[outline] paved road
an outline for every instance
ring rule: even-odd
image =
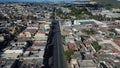
[[[48,38],[45,52],[44,56],[44,60],[45,68],[67,68],[67,66],[64,59],[63,46],[62,48],[61,35],[60,26],[58,22],[58,21],[55,20],[55,7],[53,10],[52,22],[49,34]]]
[[[54,63],[54,67],[52,68],[66,68],[66,66],[64,58],[63,49],[61,40],[61,36],[60,27],[58,22],[56,22],[56,28],[55,26],[56,31],[55,34],[56,32],[55,36],[54,40],[55,39],[54,43],[55,41],[54,50],[54,57],[53,55]]]

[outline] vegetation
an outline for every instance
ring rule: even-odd
[[[117,33],[118,32],[114,29],[112,28],[107,31],[114,32],[116,35]]]
[[[61,18],[62,19],[71,19],[73,15],[75,18],[76,19],[82,19],[87,18],[92,15],[90,12],[88,12],[86,8],[80,8],[73,6],[67,9],[71,10],[72,11],[68,13],[62,12],[62,10],[61,9],[57,9],[56,12],[57,16]]]
[[[116,18],[114,19],[120,20],[120,17]]]
[[[89,35],[94,34],[97,32],[93,29],[91,28],[89,29],[83,29],[81,30],[84,34],[85,33]]]
[[[111,4],[108,4],[104,5],[107,10],[111,10],[112,7],[113,9],[113,5]]]
[[[63,10],[61,9],[60,8],[56,10],[56,14],[58,18],[63,19],[73,19],[71,18],[76,19],[91,19],[102,20],[106,20],[106,18],[107,20],[106,15],[100,15],[102,14],[96,15],[92,15],[90,11],[89,13],[86,8],[81,8],[73,6],[72,6],[68,8],[70,11],[69,13],[61,11]],[[112,4],[106,4],[104,5],[107,9],[111,9]]]
[[[69,63],[71,59],[71,55],[74,53],[73,50],[69,49],[68,50],[64,52],[65,56],[65,58]]]
[[[73,16],[77,17],[76,18],[76,19],[80,19],[85,18],[88,16],[93,15],[89,12],[88,12],[86,8],[80,8],[73,6],[69,8],[71,11],[70,15]]]
[[[57,9],[56,12],[56,13],[59,17],[62,13],[62,10],[61,9]]]
[[[93,41],[92,44],[92,46],[96,49],[94,50],[98,51],[102,48],[101,47],[98,43],[99,42]]]
[[[66,45],[65,38],[65,36],[63,36],[61,37],[62,43],[62,44]]]
[[[93,0],[101,4],[105,7],[109,9],[114,8],[120,8],[120,2],[119,2],[116,0]]]

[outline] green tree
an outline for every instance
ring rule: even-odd
[[[61,39],[62,39],[62,43],[65,45],[66,45],[65,38],[65,36],[62,36]]]
[[[59,17],[62,13],[62,10],[60,8],[56,10],[56,13]]]
[[[81,30],[84,34],[85,33],[89,35],[97,33],[94,29],[90,28],[91,29],[83,29]]]
[[[114,29],[112,28],[107,31],[114,32],[116,35],[117,33],[118,32]]]
[[[92,44],[92,46],[96,49],[94,50],[98,51],[102,48],[101,47],[98,43],[97,41],[93,41]]]
[[[69,49],[63,53],[65,54],[65,58],[69,63],[71,60],[71,55],[74,54],[74,51],[70,49]]]

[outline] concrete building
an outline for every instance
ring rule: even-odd
[[[97,66],[94,62],[93,60],[77,60],[73,59],[71,63],[72,68],[97,68]]]
[[[4,38],[1,34],[0,37],[0,42],[4,41]]]
[[[17,65],[18,61],[15,59],[0,59],[0,68],[13,68],[17,67]]]
[[[80,67],[78,68],[97,68],[97,66],[94,62],[93,60],[78,60],[78,64]]]
[[[39,32],[35,34],[34,39],[37,41],[46,41],[47,39],[47,35],[46,37],[45,32]]]
[[[7,50],[3,53],[7,54],[14,53],[22,54],[23,52],[23,50],[21,49],[19,50]]]

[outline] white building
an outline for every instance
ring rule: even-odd
[[[47,25],[44,25],[45,30],[51,29],[50,28],[49,24],[45,24]]]
[[[120,35],[120,29],[119,28],[115,28],[115,29]]]
[[[4,37],[2,36],[0,36],[0,42],[4,41]]]
[[[7,50],[3,53],[7,54],[14,53],[22,54],[23,52],[23,50],[21,49],[19,50]]]
[[[42,41],[46,41],[47,39],[47,35],[46,37],[45,33],[39,32],[35,34],[34,39],[37,40]]]
[[[74,25],[91,25],[96,24],[102,27],[106,27],[108,26],[104,23],[93,19],[88,19],[90,20],[74,20]]]

